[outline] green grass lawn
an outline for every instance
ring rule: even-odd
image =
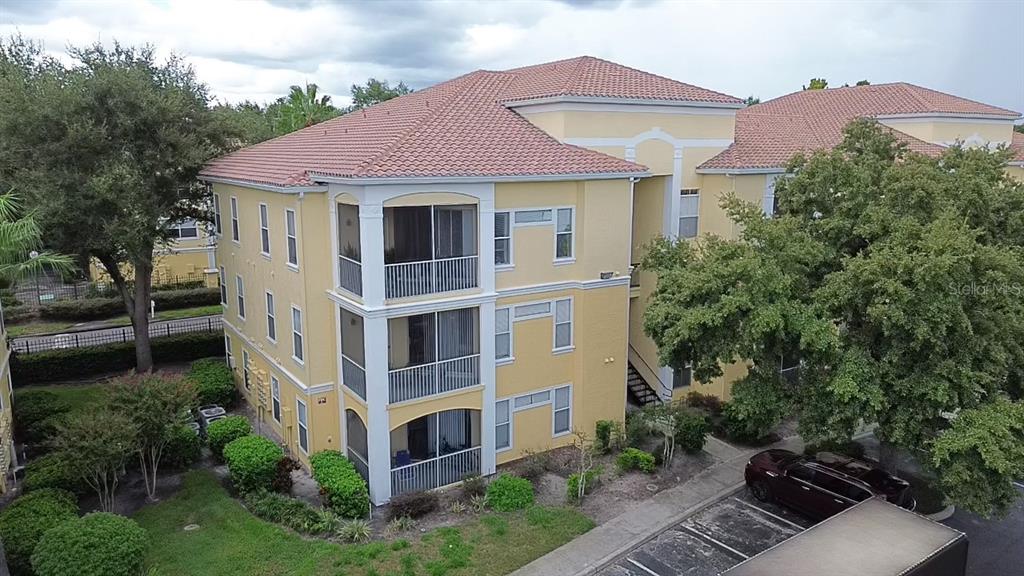
[[[422,534],[414,530],[409,539],[358,545],[341,545],[317,539],[307,539],[253,516],[226,492],[209,471],[192,471],[187,474],[181,491],[167,500],[140,510],[134,517],[149,533],[151,543],[147,558],[148,564],[163,574],[262,576],[282,575],[369,576],[495,576],[506,574],[594,527],[590,520],[574,509],[536,507],[526,512],[506,514],[486,514],[477,518],[467,516],[467,523],[457,528],[441,528]],[[194,523],[200,526],[198,530],[184,531],[184,526]]]
[[[87,384],[81,385],[72,384],[68,385],[54,385],[32,386],[20,388],[16,388],[14,392],[15,396],[14,401],[16,405],[19,393],[32,390],[46,390],[54,393],[66,400],[70,405],[73,411],[81,410],[100,400],[105,386],[104,384]]]
[[[7,330],[9,337],[13,338],[43,334],[65,332],[80,323],[68,322],[35,321],[30,323],[8,326]],[[156,311],[155,320],[171,320],[219,314],[222,312],[222,305],[204,306],[174,310]],[[112,327],[127,326],[132,324],[127,316],[120,316],[104,321],[105,327]]]

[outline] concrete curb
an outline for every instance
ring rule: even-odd
[[[956,509],[955,505],[951,504],[942,510],[938,512],[931,514],[925,514],[926,517],[934,521],[939,522],[947,519],[951,517],[955,513]]]

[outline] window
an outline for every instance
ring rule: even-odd
[[[280,384],[279,381],[275,376],[271,376],[272,407],[272,411],[273,419],[280,424],[281,422]]]
[[[221,304],[227,307],[228,301],[228,289],[226,283],[226,273],[225,269],[222,265],[219,269],[219,281]]]
[[[220,197],[218,194],[214,194],[213,197],[214,219],[214,230],[217,235],[222,235],[221,207],[220,202]]]
[[[304,362],[302,321],[302,311],[298,308],[293,306],[291,311],[292,313],[293,352],[293,358],[300,363]]]
[[[516,319],[525,319],[549,315],[551,311],[551,302],[541,302],[539,303],[516,306],[514,315]]]
[[[695,238],[698,234],[699,206],[699,189],[682,189],[680,197],[679,222],[679,237],[686,238]]]
[[[243,383],[246,390],[250,389],[251,385],[250,377],[249,364],[250,357],[248,351],[243,349],[242,353],[243,367]]]
[[[557,217],[555,233],[555,255],[556,259],[572,259],[574,254],[573,213],[573,208],[561,208],[557,210]]]
[[[237,197],[231,197],[230,200],[231,232],[233,241],[240,242],[239,219]]]
[[[285,210],[286,222],[287,260],[288,264],[294,267],[298,267],[297,234],[295,210]]]
[[[518,410],[531,408],[546,404],[550,402],[550,390],[546,390],[517,397],[514,400],[514,409]]]
[[[276,317],[274,296],[272,292],[266,291],[266,298],[267,339],[273,342],[276,342]]]
[[[243,320],[245,319],[245,306],[244,285],[242,277],[236,274],[237,307],[237,311],[238,317]]]
[[[231,340],[230,336],[225,335],[224,339],[225,345],[225,354],[226,362],[229,368],[234,368],[234,361],[232,353],[232,349]]]
[[[495,212],[495,219],[494,231],[495,239],[495,264],[499,266],[512,265],[512,252],[511,231],[510,212]]]
[[[815,474],[814,470],[804,465],[799,465],[792,468],[787,471],[787,476],[810,483],[814,481]]]
[[[560,350],[572,347],[572,299],[555,300],[554,333],[554,350]]]
[[[515,212],[515,224],[531,224],[546,223],[552,221],[552,212],[549,208],[544,210],[524,210]]]
[[[495,446],[498,451],[510,449],[512,444],[511,427],[511,411],[508,399],[496,402],[495,427]]]
[[[691,386],[692,382],[692,363],[688,363],[680,368],[675,368],[673,371],[673,389],[683,388]]]
[[[495,310],[495,358],[499,360],[504,359],[511,359],[512,355],[512,328],[509,308],[501,308]]]
[[[777,211],[777,199],[775,193],[775,186],[778,175],[766,175],[766,183],[763,201],[763,211],[768,216],[774,216]]]
[[[261,252],[265,255],[270,256],[269,214],[267,205],[260,203],[259,208],[260,231],[261,237]]]
[[[298,440],[299,446],[303,453],[308,453],[308,423],[307,406],[300,400],[296,399],[296,408],[298,427]]]
[[[195,220],[188,219],[190,220],[185,220],[170,228],[169,231],[170,237],[177,239],[191,239],[198,238],[198,226]]]
[[[554,435],[558,435],[568,433],[571,428],[571,385],[554,389],[553,420],[553,431]]]

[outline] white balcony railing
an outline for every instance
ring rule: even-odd
[[[369,469],[368,464],[364,458],[351,448],[347,450],[348,458],[365,481],[369,482]]]
[[[354,362],[343,354],[342,357],[342,377],[344,385],[358,395],[361,399],[366,400],[366,380],[364,368]]]
[[[478,284],[478,255],[462,257],[385,265],[385,297],[390,299],[477,288]]]
[[[480,384],[480,355],[476,354],[459,358],[393,370],[389,372],[389,398],[391,403],[395,403],[452,391]]]
[[[481,469],[480,458],[480,446],[468,449],[427,460],[392,469],[391,474],[392,497],[405,493],[420,491],[443,487],[462,481],[466,476],[473,474],[480,474]]]
[[[340,287],[358,296],[362,296],[362,280],[361,263],[339,254]]]

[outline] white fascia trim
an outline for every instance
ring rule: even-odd
[[[713,168],[697,169],[696,172],[700,174],[723,174],[729,176],[736,175],[759,174],[782,174],[786,172],[785,168],[777,167],[772,168]]]
[[[563,102],[543,102],[535,104],[528,104],[514,107],[515,111],[521,114],[556,112],[627,113],[644,113],[678,115],[721,116],[733,116],[737,113],[735,109],[727,108],[691,105],[639,104]]]
[[[198,179],[202,181],[219,183],[274,192],[289,194],[294,194],[323,192],[327,192],[327,186],[320,185],[308,186],[280,186],[269,184],[251,182],[243,180],[227,178],[207,176],[199,176]]]
[[[643,99],[639,98],[619,98],[584,96],[551,96],[547,97],[503,102],[504,106],[512,109],[543,104],[563,103],[582,104],[595,104],[635,106],[640,105],[663,107],[680,107],[735,110],[745,108],[746,104],[742,102],[730,103],[722,103],[686,100]]]
[[[351,300],[334,290],[328,289],[326,293],[329,299],[346,310],[367,319],[399,317],[476,306],[486,303],[496,301],[497,293],[482,293],[417,302],[394,304],[375,307],[369,307]]]
[[[1021,113],[1012,113],[1004,115],[996,114],[984,114],[972,115],[953,113],[915,113],[913,114],[895,114],[874,116],[876,120],[892,121],[892,123],[928,122],[951,123],[967,122],[972,123],[999,124],[1011,123],[1015,120],[1021,118]]]
[[[305,395],[318,394],[330,391],[336,386],[332,382],[315,385],[311,387],[307,386],[296,376],[279,362],[270,356],[261,348],[257,344],[255,340],[251,339],[242,331],[225,318],[221,320],[225,326],[235,333],[235,336],[245,343],[249,344],[250,349],[261,356],[266,362],[272,366]]]
[[[674,148],[726,148],[733,144],[733,139],[693,138],[676,138],[659,128],[653,129],[635,136],[626,138],[605,138],[599,137],[577,138],[565,138],[566,143],[584,147],[635,147],[646,140],[657,139],[672,144]]]
[[[640,172],[606,173],[557,174],[545,175],[497,176],[464,176],[442,177],[408,177],[354,178],[312,174],[317,180],[327,183],[362,185],[368,186],[379,185],[466,184],[508,182],[539,182],[562,181],[595,180],[610,180],[645,177],[652,175],[648,170]]]
[[[176,254],[181,253],[211,252],[216,250],[216,245],[207,245],[209,246],[191,247],[180,247],[168,246],[164,248],[162,253]]]
[[[1024,161],[1013,161],[1007,163],[1008,166],[1017,167],[1024,167]]]
[[[568,281],[548,283],[501,289],[497,291],[499,297],[503,298],[528,295],[541,294],[549,292],[569,290],[573,289],[588,290],[619,286],[628,286],[630,277],[626,276],[618,276],[608,279],[602,279],[579,281]],[[516,303],[511,306],[518,306],[529,303]]]

